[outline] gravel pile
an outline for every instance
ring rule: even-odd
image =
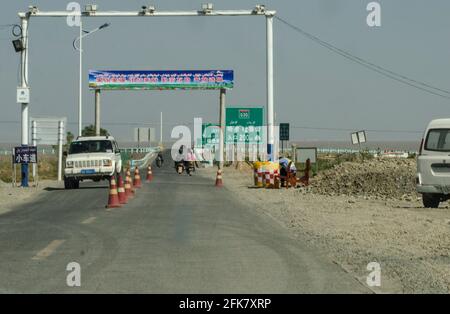
[[[361,162],[347,162],[337,165],[332,168],[319,173],[311,182],[311,190],[316,193],[333,196],[336,195],[347,195],[370,198],[383,199],[400,199],[409,201],[417,198],[418,196],[415,191],[415,183],[416,163],[415,159],[393,159],[382,158]]]

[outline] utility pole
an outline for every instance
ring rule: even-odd
[[[162,136],[163,132],[163,112],[161,112],[160,117],[160,145],[162,145],[163,139],[163,134]]]
[[[97,89],[95,91],[95,132],[96,136],[100,136],[100,129],[101,131],[100,124],[100,91],[101,90]]]
[[[273,157],[274,153],[273,151],[274,141],[274,105],[273,82],[274,77],[273,70],[273,15],[266,15],[266,31],[267,39],[266,37],[267,53],[266,55],[267,59],[267,126],[268,130],[267,139],[267,156],[269,161],[273,161]]]
[[[219,121],[220,125],[219,140],[219,169],[221,170],[223,169],[224,159],[224,142],[225,122],[225,100],[226,90],[224,89],[220,89],[220,108]]]
[[[80,36],[79,43],[79,96],[78,103],[79,101],[78,108],[78,136],[82,136],[82,80],[82,56],[83,50],[82,41],[83,37],[82,22],[81,16],[80,15],[79,36]]]
[[[24,48],[21,52],[21,87],[24,88],[30,87],[28,85],[28,21],[28,15],[21,17],[22,39],[22,43]],[[28,146],[29,142],[28,135],[29,105],[28,103],[21,103],[21,146]],[[21,187],[28,187],[28,171],[29,173],[28,164],[23,163],[25,164],[21,164]]]

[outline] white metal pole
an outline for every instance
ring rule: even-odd
[[[273,156],[274,132],[274,106],[273,83],[273,24],[273,15],[266,15],[266,24],[267,46],[267,130],[267,148],[268,160],[272,161]]]
[[[63,131],[64,127],[63,125],[63,121],[59,121],[58,126],[58,181],[62,181],[62,155],[63,137]]]
[[[21,51],[21,87],[27,87],[28,85],[28,25],[28,18],[22,18],[21,21],[24,50]],[[22,103],[21,114],[22,133],[21,134],[21,145],[28,145],[28,103]]]
[[[22,17],[21,20],[22,36],[22,40],[24,48],[21,52],[21,87],[28,87],[28,21],[28,17]],[[29,128],[28,124],[29,114],[29,103],[21,103],[21,144],[24,146],[28,146],[29,142]],[[28,164],[21,164],[21,187],[28,187]]]
[[[37,146],[37,137],[36,131],[37,133],[36,126],[36,121],[32,121],[32,128],[31,132],[32,136],[32,146]],[[37,164],[34,163],[33,165],[33,169],[32,171],[33,175],[33,179],[36,184],[36,170]]]
[[[224,142],[225,122],[225,100],[226,90],[221,88],[220,93],[220,114],[219,119],[220,124],[219,141],[219,169],[221,170],[223,169],[224,159]]]
[[[79,34],[80,32],[79,47],[79,86],[78,117],[78,136],[82,136],[82,81],[83,83],[82,76],[82,55],[83,51],[82,42],[82,34],[83,36],[82,27],[82,21],[80,16]]]
[[[160,117],[160,145],[162,145],[163,138],[162,134],[163,130],[163,112],[161,112]]]
[[[101,90],[97,89],[95,91],[95,132],[96,136],[100,136],[101,131],[100,122],[100,91]]]

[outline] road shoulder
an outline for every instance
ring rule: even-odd
[[[343,195],[330,196],[311,193],[300,189],[278,190],[256,189],[252,188],[252,171],[238,170],[230,167],[224,169],[223,178],[225,187],[249,204],[256,211],[261,212],[271,217],[295,235],[308,243],[325,251],[333,261],[363,283],[368,275],[367,264],[371,262],[380,262],[382,273],[382,287],[373,289],[375,292],[388,293],[447,293],[450,289],[450,233],[450,211],[444,206],[435,210],[425,210],[417,200],[407,202],[396,200],[371,200]],[[201,174],[213,177],[215,169],[204,169]]]
[[[46,181],[41,181],[37,187],[22,188],[20,187],[14,187],[10,184],[4,183],[2,182],[0,186],[0,215],[8,213],[27,204],[31,203],[43,195],[46,191],[46,189],[53,188],[61,188],[61,184],[56,181],[50,180],[44,180]]]

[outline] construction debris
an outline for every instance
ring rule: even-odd
[[[407,201],[416,200],[418,196],[415,190],[415,183],[416,163],[415,159],[393,159],[377,158],[360,162],[345,162],[337,165],[330,169],[321,172],[311,180],[312,192],[332,196],[341,195],[380,199],[398,199]]]

